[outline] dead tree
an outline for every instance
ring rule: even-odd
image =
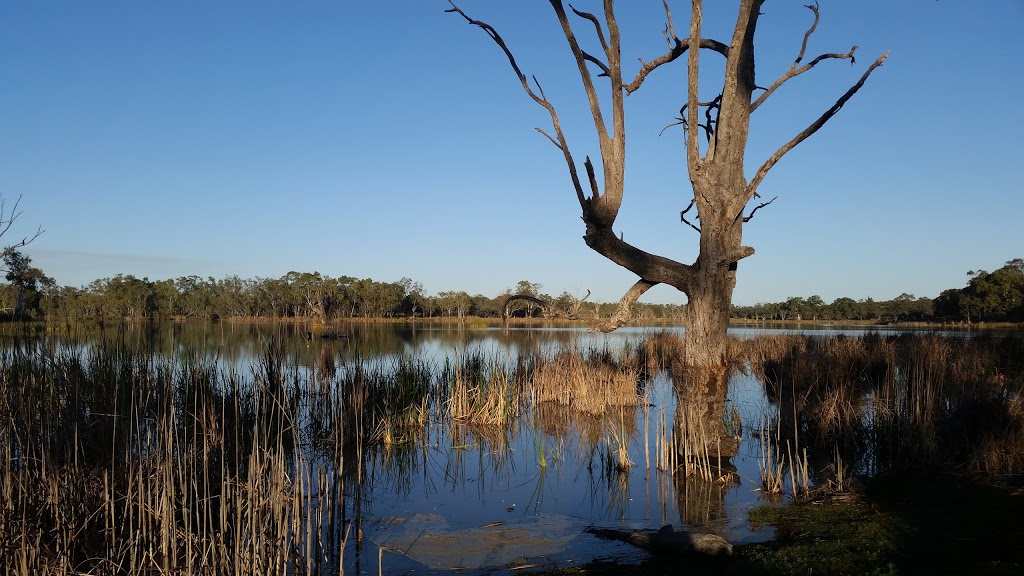
[[[580,320],[580,309],[592,293],[588,290],[586,295],[580,299],[576,299],[568,309],[563,309],[552,303],[541,298],[526,294],[512,294],[506,297],[501,307],[502,315],[502,322],[503,326],[507,325],[507,321],[510,314],[509,309],[510,305],[516,301],[523,301],[530,302],[537,305],[541,308],[543,316],[547,318],[559,318],[567,320]]]
[[[852,86],[810,124],[763,161],[750,180],[745,179],[745,154],[751,115],[785,83],[827,60],[854,60],[855,47],[844,53],[826,53],[807,59],[807,45],[820,19],[818,2],[808,6],[814,18],[789,69],[766,86],[757,84],[755,73],[755,31],[764,0],[740,0],[734,32],[728,42],[702,37],[702,0],[692,0],[688,37],[678,38],[668,3],[664,0],[666,52],[642,62],[632,79],[623,76],[620,33],[611,0],[603,0],[602,17],[569,7],[585,28],[591,29],[600,50],[588,51],[581,46],[562,0],[549,0],[577,67],[599,141],[600,156],[597,167],[587,156],[581,171],[560,124],[558,113],[535,78],[531,84],[498,31],[487,23],[472,18],[452,2],[449,10],[485,31],[505,54],[525,93],[550,114],[551,130],[537,129],[562,153],[583,214],[586,245],[639,277],[620,300],[616,314],[597,328],[604,331],[614,330],[628,322],[630,305],[656,284],[669,284],[686,294],[688,302],[681,363],[699,384],[694,391],[725,402],[728,321],[738,261],[754,254],[754,248],[742,245],[742,227],[758,209],[771,203],[758,201],[758,187],[772,167],[788,152],[816,132],[841,109],[865,83],[871,73],[885,62],[888,52],[878,57]],[[690,206],[680,212],[681,220],[699,233],[699,253],[694,263],[682,263],[629,244],[612,230],[623,199],[626,162],[624,97],[640,89],[655,70],[678,61],[686,63],[687,90],[678,120],[685,132],[686,163],[693,193]],[[717,96],[706,102],[698,99],[698,72],[702,55],[725,59],[724,73]],[[609,92],[604,100],[599,98],[599,88]],[[697,211],[688,219],[691,207]]]
[[[20,195],[8,211],[6,199],[0,194],[0,238],[5,236],[21,214],[19,207],[21,200]],[[43,233],[43,229],[40,226],[33,235],[24,237],[10,245],[0,248],[0,259],[2,259],[10,253],[20,249],[31,243]]]

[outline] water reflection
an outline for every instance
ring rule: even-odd
[[[315,566],[324,573],[375,571],[382,558],[389,573],[424,569],[487,568],[503,564],[486,550],[457,559],[441,552],[445,542],[484,547],[515,539],[518,559],[538,555],[553,563],[637,554],[585,534],[585,527],[656,528],[666,524],[700,526],[738,543],[768,536],[749,531],[744,514],[761,484],[762,426],[791,430],[815,485],[831,480],[844,463],[861,472],[884,468],[906,456],[905,447],[889,441],[894,429],[926,432],[940,425],[930,408],[949,408],[935,383],[951,355],[941,342],[921,339],[910,356],[896,355],[897,341],[878,336],[855,339],[832,338],[819,356],[809,355],[807,342],[759,342],[765,331],[740,334],[759,349],[747,351],[748,362],[730,375],[725,412],[736,415],[731,433],[746,438],[717,483],[686,474],[676,454],[678,387],[656,354],[639,352],[645,331],[632,328],[604,336],[572,328],[516,329],[449,329],[424,325],[352,324],[330,330],[297,324],[252,325],[223,322],[64,327],[6,334],[4,350],[59,366],[77,382],[95,382],[93,388],[74,388],[76,409],[64,404],[45,424],[66,437],[70,421],[106,440],[82,443],[61,458],[110,462],[109,450],[129,454],[148,475],[146,456],[183,466],[204,496],[181,504],[191,522],[216,535],[214,505],[264,490],[289,504],[251,512],[274,524],[299,553],[271,557],[301,570]],[[609,376],[600,382],[596,371],[582,384],[551,367],[571,367],[580,362]],[[35,446],[8,435],[9,458],[26,460]],[[561,543],[561,553],[523,535],[529,529]],[[543,375],[558,386],[553,391],[535,384]],[[570,399],[588,395],[602,397],[593,405]],[[867,341],[876,356],[855,356]],[[810,438],[839,439],[839,444],[811,443]],[[109,417],[130,406],[132,418]],[[643,368],[631,373],[620,369],[630,362]],[[445,538],[417,539],[410,535],[430,533]],[[983,382],[994,391],[998,378]],[[542,370],[537,358],[552,360]],[[855,451],[862,442],[875,448]]]

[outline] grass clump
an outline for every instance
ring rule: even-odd
[[[639,373],[630,359],[615,354],[606,349],[592,349],[584,350],[575,347],[559,352],[550,357],[535,358],[531,381],[531,393],[537,404],[550,402],[567,406],[580,413],[602,415],[627,406],[636,406],[643,400],[638,389]]]
[[[742,546],[735,548],[739,563],[756,569],[760,574],[899,574],[896,562],[901,556],[898,543],[908,529],[901,521],[889,515],[881,514],[867,505],[857,502],[845,502],[826,504],[818,502],[783,507],[765,506],[752,509],[749,515],[754,526],[772,525],[776,530],[776,537],[773,541]]]

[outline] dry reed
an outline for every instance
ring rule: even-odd
[[[535,403],[555,403],[569,407],[578,412],[597,415],[601,415],[625,406],[637,406],[644,400],[638,390],[639,373],[630,360],[617,356],[606,349],[581,350],[575,347],[557,353],[551,357],[535,357],[529,385],[530,396]]]

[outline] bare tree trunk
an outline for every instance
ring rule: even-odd
[[[583,45],[561,0],[549,0],[572,54],[588,102],[601,154],[597,165],[586,156],[581,171],[564,132],[554,105],[549,101],[536,77],[530,82],[499,33],[487,23],[471,18],[450,0],[451,11],[485,32],[501,48],[526,94],[551,115],[551,132],[537,128],[563,155],[586,227],[585,241],[589,247],[639,277],[622,298],[614,315],[592,328],[602,331],[613,331],[630,320],[631,305],[656,284],[668,284],[687,294],[688,304],[682,355],[673,371],[680,402],[677,424],[684,433],[684,449],[700,450],[707,458],[711,449],[725,456],[722,439],[731,434],[722,423],[728,382],[728,321],[738,262],[754,254],[754,248],[742,246],[742,228],[768,201],[749,208],[766,173],[786,154],[826,124],[864,84],[870,74],[885,61],[888,53],[882,54],[832,106],[768,157],[746,181],[745,158],[751,114],[784,84],[828,60],[854,61],[855,46],[845,53],[826,53],[807,59],[806,48],[819,20],[819,4],[806,5],[814,16],[791,66],[771,84],[755,82],[754,36],[764,0],[739,0],[736,23],[729,43],[702,37],[703,1],[692,0],[688,37],[678,38],[668,3],[664,3],[668,52],[643,60],[632,82],[623,76],[620,32],[611,0],[602,1],[601,17],[569,7],[583,28],[593,28],[591,43]],[[624,96],[639,90],[654,71],[676,61],[686,62],[687,89],[677,125],[684,127],[686,162],[694,199],[680,214],[681,221],[700,233],[700,251],[695,263],[687,264],[645,251],[624,241],[622,230],[613,230],[624,195],[626,158]],[[699,98],[701,52],[725,60],[724,75],[706,102]],[[608,89],[605,99],[599,98],[598,89]]]
[[[729,218],[728,201],[725,210],[698,202],[701,209],[700,255],[695,265],[696,273],[688,294],[687,316],[684,326],[682,357],[672,375],[677,397],[676,429],[683,444],[681,450],[691,464],[703,462],[703,475],[713,475],[721,461],[735,456],[739,441],[724,425],[729,372],[728,329],[732,296],[736,283],[736,272],[738,265],[733,256],[742,250],[742,218]],[[696,196],[703,199],[728,196],[728,190],[712,187],[705,191],[695,183]]]

